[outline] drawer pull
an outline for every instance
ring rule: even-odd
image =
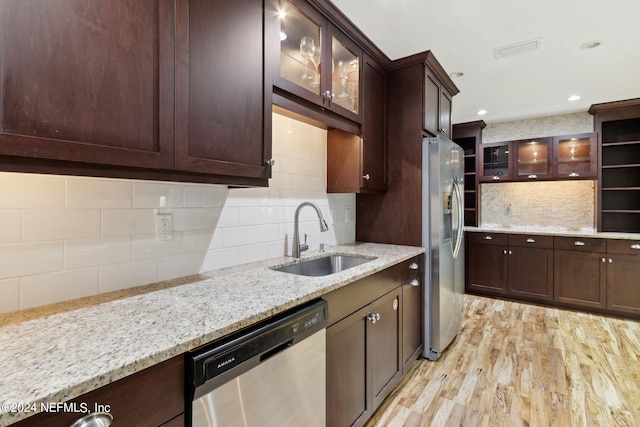
[[[417,279],[414,279],[410,281],[410,285],[413,287],[417,287],[421,284],[420,283]]]
[[[412,270],[417,270],[418,268],[418,264],[414,262],[409,265],[409,269]]]
[[[536,241],[535,239],[531,238],[527,238],[526,241],[528,243],[535,243]]]
[[[531,174],[526,178],[531,179],[536,179],[538,178],[537,175],[533,174]]]
[[[574,244],[576,246],[585,246],[585,243],[581,241],[575,241]]]
[[[491,179],[494,181],[499,181],[500,179],[500,177],[498,176],[493,176]]]
[[[640,250],[640,244],[632,244],[630,247],[631,249]]]
[[[113,417],[111,414],[104,412],[94,412],[79,419],[70,426],[73,427],[107,427],[111,425],[113,421]]]
[[[484,238],[482,239],[487,240],[491,240],[493,239],[492,236],[486,235],[482,237]]]

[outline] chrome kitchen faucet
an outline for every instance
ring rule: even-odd
[[[309,202],[302,202],[297,208],[295,212],[294,221],[294,230],[293,241],[292,256],[298,258],[300,257],[300,253],[309,249],[307,242],[307,236],[305,233],[305,242],[302,244],[300,244],[299,233],[299,214],[302,208],[306,206],[313,207],[316,211],[319,220],[320,226],[320,231],[325,233],[329,229],[327,224],[323,217],[322,213],[320,209],[316,204]]]

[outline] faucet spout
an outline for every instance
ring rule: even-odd
[[[318,216],[320,227],[320,232],[326,232],[329,228],[326,222],[323,217],[322,213],[320,209],[316,204],[309,202],[302,202],[297,208],[295,212],[294,219],[294,230],[293,241],[292,256],[296,258],[300,257],[301,252],[308,250],[308,245],[306,242],[306,234],[305,237],[305,243],[303,244],[300,243],[299,234],[299,213],[303,207],[308,206],[314,208]]]

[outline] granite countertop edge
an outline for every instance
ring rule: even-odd
[[[482,226],[478,227],[466,226],[464,230],[470,232],[488,232],[497,233],[520,234],[530,234],[567,237],[600,238],[608,239],[631,240],[640,240],[640,233],[604,232],[598,232],[594,230],[569,230],[562,227],[538,227],[534,226],[528,227]]]
[[[423,253],[425,248],[370,243],[330,246],[325,253],[314,251],[304,254],[302,261],[331,254],[344,254],[372,258],[371,262],[334,274],[321,277],[308,277],[273,271],[276,267],[301,262],[290,257],[280,257],[210,272],[195,276],[195,281],[136,295],[79,308],[70,300],[68,310],[24,321],[10,322],[0,328],[0,365],[7,374],[0,381],[0,425],[12,424],[39,412],[40,405],[67,401],[289,309]],[[36,412],[8,411],[7,403],[36,406]]]

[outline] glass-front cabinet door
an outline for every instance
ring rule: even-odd
[[[324,64],[322,56],[324,48],[323,42],[326,25],[325,19],[303,1],[294,3],[285,3],[278,15],[280,44],[280,55],[276,80],[276,85],[298,96],[315,103],[323,104],[322,89],[322,68]]]
[[[279,39],[279,60],[276,67],[274,85],[290,93],[359,123],[361,110],[361,66],[363,55],[362,50],[305,1],[296,0],[283,3],[282,9],[278,11]]]
[[[525,180],[531,180],[549,178],[551,177],[551,164],[552,142],[552,138],[540,138],[527,140],[514,141],[514,146],[516,158],[516,179]]]
[[[596,176],[595,148],[596,140],[595,134],[590,133],[580,134],[554,137],[555,162],[556,161],[554,173],[556,178],[581,178],[590,177],[592,178]]]
[[[511,148],[512,144],[508,142],[503,143],[496,143],[482,144],[480,151],[481,160],[480,158],[481,171],[478,177],[480,181],[491,181],[495,182],[500,181],[509,180],[512,175]]]
[[[355,45],[339,33],[332,26],[331,31],[331,59],[330,94],[330,107],[337,107],[344,110],[350,115],[359,116],[360,108],[360,88],[361,76],[360,67],[362,54]],[[344,111],[339,112],[344,115]]]

